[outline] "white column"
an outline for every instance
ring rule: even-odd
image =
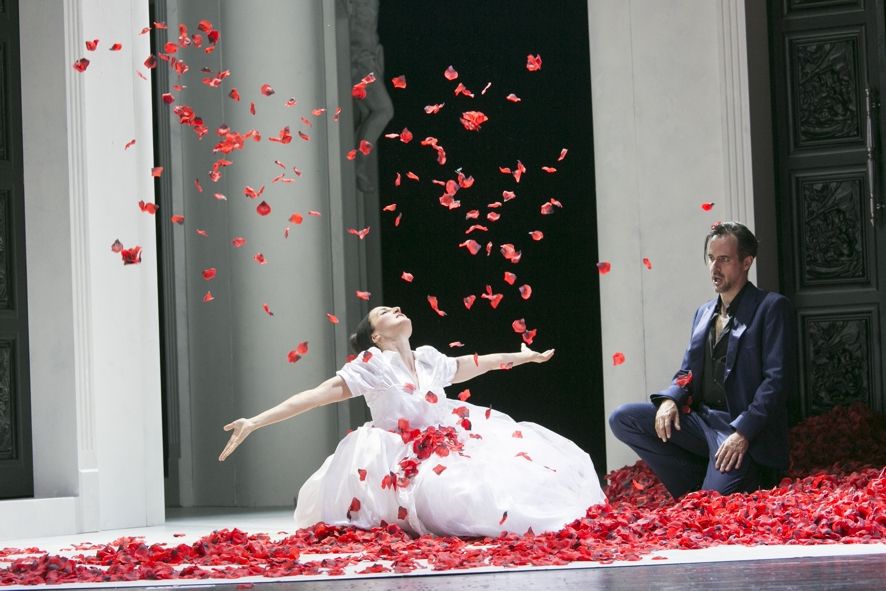
[[[147,5],[137,0],[109,3],[96,0],[35,1],[21,2],[22,87],[32,415],[34,435],[35,499],[0,502],[0,537],[43,535],[156,524],[164,519],[156,268],[153,220],[137,210],[138,199],[153,200],[150,86],[133,73],[149,52],[148,40],[136,30],[148,23]],[[117,237],[128,246],[143,246],[143,264],[126,267],[109,246]],[[100,38],[99,50],[87,55],[92,62],[86,72],[76,73],[71,66],[75,59],[87,56],[84,40]],[[107,51],[113,41],[124,43],[120,53]],[[125,142],[136,137],[137,145],[124,152]]]
[[[176,104],[189,104],[204,118],[212,132],[200,143],[187,128],[181,131],[172,153],[179,153],[180,168],[171,172],[185,218],[181,275],[188,302],[178,324],[188,327],[180,342],[188,354],[188,383],[182,391],[182,503],[189,505],[291,506],[300,485],[323,461],[338,441],[338,409],[332,405],[257,432],[224,464],[216,459],[228,437],[221,426],[239,416],[251,416],[329,378],[344,361],[347,328],[357,322],[347,310],[354,286],[344,265],[356,239],[344,232],[345,220],[356,208],[352,190],[343,185],[340,162],[351,145],[343,145],[350,133],[331,118],[340,104],[335,53],[338,47],[333,2],[190,2],[171,3],[170,14],[188,24],[207,17],[222,31],[218,51],[200,62],[232,73],[217,90],[190,80],[188,90],[177,94]],[[225,157],[233,161],[216,184],[205,175],[214,160],[225,155],[211,153],[216,127],[223,122],[240,133],[257,128],[263,139]],[[286,353],[302,341],[309,341],[309,354],[295,364],[288,363]],[[267,140],[288,125],[294,140],[284,145]],[[253,201],[242,194],[245,186],[265,186],[264,194]],[[201,271],[215,266],[219,274],[210,282],[202,280]],[[271,207],[271,215],[259,216],[255,208],[264,199]],[[290,184],[270,182],[280,173],[297,180]],[[234,236],[245,237],[247,244],[237,250],[230,243]],[[286,221],[295,211],[305,217],[301,226]],[[276,92],[264,97],[259,89],[267,82]],[[236,86],[242,102],[234,102],[227,95]],[[256,264],[253,256],[260,251],[267,260],[265,265]],[[193,179],[200,177],[204,193],[194,190]],[[325,313],[336,314],[342,323],[334,326]],[[211,290],[216,300],[203,303],[205,291]],[[313,108],[327,108],[324,116],[312,116]],[[197,227],[207,230],[208,238],[194,234]],[[262,303],[268,303],[275,316],[264,313]],[[298,101],[295,107],[284,106],[290,97]],[[227,201],[212,198],[215,192],[225,194]],[[309,142],[299,138],[298,130],[310,136]],[[256,115],[249,114],[250,102],[255,102]],[[286,171],[274,164],[275,159],[286,164]],[[310,210],[320,211],[321,217],[308,216]],[[284,238],[284,227],[290,226],[289,238]],[[299,118],[304,117],[314,124],[307,126]],[[303,172],[296,178],[293,165]]]
[[[732,0],[723,3],[704,0],[589,0],[589,15],[599,247],[600,258],[612,262],[612,271],[601,278],[602,336],[604,356],[605,411],[608,416],[620,403],[647,400],[650,393],[665,387],[679,366],[687,342],[694,309],[713,295],[703,261],[703,240],[712,222],[737,218],[754,228],[751,170],[743,5]],[[613,437],[607,426],[607,468],[613,469],[634,461],[637,456]],[[627,362],[613,367],[611,354],[623,351]],[[701,202],[715,202],[712,212],[702,212]],[[651,259],[652,271],[640,264],[643,257]]]

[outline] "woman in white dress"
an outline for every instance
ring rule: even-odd
[[[316,387],[297,394],[255,417],[237,419],[223,428],[233,432],[219,459],[223,461],[254,430],[295,416],[313,408],[363,395],[371,412],[372,420],[348,434],[299,492],[295,514],[296,526],[305,528],[317,522],[371,528],[385,521],[418,535],[496,536],[504,532],[555,531],[585,514],[589,506],[606,502],[590,457],[574,443],[533,422],[517,422],[505,414],[455,398],[447,398],[444,388],[497,369],[509,369],[528,362],[543,363],[550,359],[555,351],[535,352],[523,345],[520,352],[449,357],[430,346],[410,347],[411,321],[398,307],[373,308],[350,339],[359,354],[332,377]]]

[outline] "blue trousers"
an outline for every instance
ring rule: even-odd
[[[680,431],[672,428],[671,438],[664,443],[655,432],[655,417],[658,409],[653,403],[627,403],[617,408],[609,418],[610,427],[617,438],[632,448],[656,474],[675,499],[690,491],[699,490],[715,490],[723,494],[752,491],[763,485],[772,485],[764,474],[768,472],[765,468],[756,465],[747,452],[742,459],[741,466],[728,472],[721,472],[715,468],[715,454],[722,442],[734,431],[728,422],[728,413],[703,408],[699,411],[680,415]]]

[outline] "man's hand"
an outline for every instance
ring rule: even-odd
[[[663,442],[667,442],[670,438],[672,434],[672,427],[680,431],[679,410],[675,402],[671,399],[665,399],[658,408],[655,419],[655,429],[657,434]]]
[[[723,441],[715,455],[715,467],[722,472],[728,472],[734,469],[740,468],[744,456],[749,446],[749,442],[747,438],[740,433],[736,431]]]

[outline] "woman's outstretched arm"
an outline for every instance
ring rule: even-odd
[[[529,349],[525,344],[521,344],[521,351],[514,353],[499,353],[476,356],[476,363],[474,355],[468,355],[457,357],[457,369],[451,383],[458,383],[470,380],[491,370],[508,369],[528,362],[542,363],[547,361],[554,355],[554,348],[540,353]]]
[[[252,432],[262,427],[291,418],[314,408],[347,399],[352,395],[343,379],[338,376],[334,376],[316,387],[296,394],[275,406],[251,418],[240,418],[224,426],[224,431],[234,431],[219,457],[219,461],[224,461],[245,439]]]

